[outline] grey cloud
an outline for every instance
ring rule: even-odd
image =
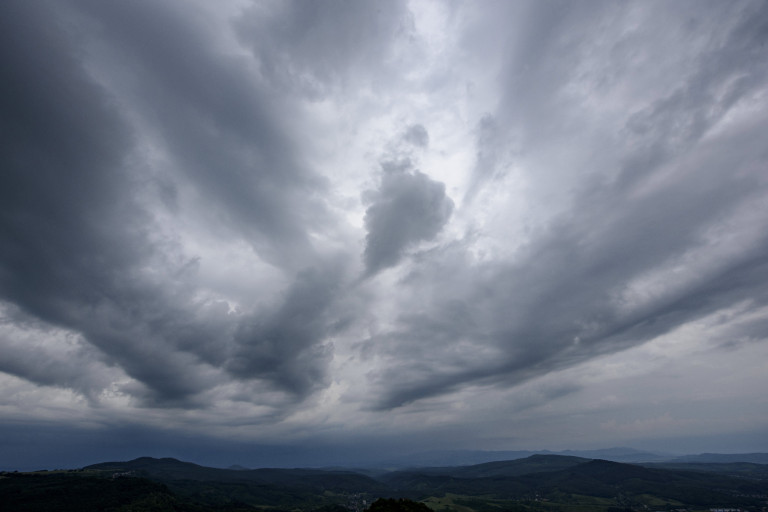
[[[768,68],[765,54],[758,55],[765,19],[764,4],[748,3],[736,5],[737,19],[725,32],[722,45],[712,45],[696,62],[682,86],[628,121],[636,124],[643,117],[648,130],[628,132],[627,157],[645,163],[631,170],[642,174],[632,179],[585,179],[574,192],[571,207],[532,235],[513,262],[489,261],[466,266],[467,258],[453,255],[471,247],[451,246],[427,254],[414,270],[403,300],[418,306],[420,315],[401,315],[394,329],[369,340],[383,358],[401,363],[373,376],[382,397],[374,407],[383,410],[451,392],[468,385],[513,386],[531,378],[565,368],[594,357],[632,347],[740,301],[750,301],[757,307],[765,305],[766,249],[765,226],[755,220],[739,227],[749,233],[749,243],[715,265],[704,264],[704,255],[719,248],[707,239],[707,233],[715,230],[747,204],[758,205],[768,191],[761,173],[768,161],[758,128],[702,142],[705,134],[738,102],[764,87],[764,70]],[[629,285],[676,263],[693,277],[675,289],[671,283],[656,283],[665,291],[639,304],[627,304],[623,296]],[[499,123],[513,133],[517,122],[504,112]],[[550,106],[542,97],[525,108],[549,110]],[[417,290],[428,283],[439,288],[426,298]],[[463,303],[461,322],[455,320],[453,303]],[[626,162],[620,173],[631,172]],[[651,176],[662,181],[654,187]],[[411,357],[400,359],[399,350]],[[766,333],[751,334],[759,339]]]
[[[413,145],[418,147],[425,148],[429,145],[429,135],[426,129],[420,124],[416,124],[409,127],[403,137],[405,141]]]
[[[721,121],[739,100],[746,98],[756,90],[763,87],[768,74],[764,49],[768,41],[768,10],[765,5],[753,4],[737,4],[732,6],[733,12],[727,14],[728,18],[736,21],[730,28],[722,45],[697,57],[692,66],[692,71],[681,79],[670,93],[630,116],[625,126],[625,134],[628,147],[633,148],[625,159],[619,179],[620,184],[627,184],[662,164],[669,158],[691,149],[709,129]]]
[[[157,177],[169,184],[182,180],[201,191],[201,208],[210,210],[211,222],[244,237],[262,257],[292,275],[315,258],[306,230],[320,229],[329,218],[315,193],[326,185],[304,167],[280,119],[272,110],[273,97],[253,86],[236,61],[220,58],[207,47],[192,22],[168,5],[150,3],[110,4],[91,2],[37,4],[4,2],[2,56],[13,71],[2,84],[4,168],[0,190],[0,234],[4,248],[0,260],[0,292],[3,298],[44,322],[82,334],[106,363],[119,366],[141,386],[123,390],[150,405],[205,406],[195,401],[197,395],[219,382],[236,340],[238,317],[227,315],[227,306],[195,303],[195,266],[173,240],[155,237],[154,213],[146,203],[147,184]],[[318,338],[302,332],[298,356],[276,345],[274,354],[263,355],[277,367],[258,371],[255,353],[250,355],[249,378],[281,383],[294,400],[323,382],[327,351]],[[169,168],[148,170],[135,163],[139,138],[133,120],[138,118],[173,161]],[[87,49],[94,25],[111,34],[98,50],[122,63],[95,82]],[[39,384],[78,387],[69,375],[26,373],[19,366],[16,372]],[[293,319],[284,308],[282,317],[267,320],[273,335]],[[79,22],[81,30],[69,30]],[[129,102],[131,112],[121,110]]]
[[[446,194],[444,185],[431,179],[417,170],[400,169],[396,166],[383,174],[379,189],[368,198],[373,202],[366,210],[365,223],[367,231],[364,259],[368,275],[398,264],[406,250],[420,242],[432,240],[437,236],[449,219],[453,210],[453,202]]]
[[[476,129],[476,142],[477,150],[470,183],[465,194],[464,201],[471,201],[482,188],[504,172],[504,164],[503,155],[505,148],[510,142],[506,140],[508,135],[501,131],[495,118],[491,115],[485,115],[480,121]]]
[[[237,347],[227,367],[231,373],[242,378],[267,379],[278,388],[285,390],[297,397],[302,397],[326,383],[326,366],[332,354],[332,346],[324,343],[325,338],[334,331],[335,313],[334,303],[340,290],[340,269],[337,265],[323,268],[309,269],[300,273],[277,311],[264,318],[254,318],[243,322],[236,335]]]
[[[392,42],[397,38],[407,37],[412,28],[412,21],[405,2],[399,0],[388,2],[332,0],[321,4],[293,1],[254,5],[238,23],[239,34],[258,59],[263,73],[279,87],[286,87],[293,92],[306,95],[314,99],[320,99],[354,82],[356,88],[363,82],[375,88],[378,82],[387,80],[386,68],[393,57]]]
[[[110,371],[96,350],[80,338],[69,333],[63,333],[24,314],[13,306],[8,306],[0,317],[0,346],[4,347],[0,354],[0,371],[30,381],[45,385],[62,386],[72,389],[91,400],[98,398],[98,394],[110,384],[108,376]],[[47,357],[40,357],[44,352]]]
[[[109,56],[121,63],[124,70],[114,75],[115,84],[132,102],[132,108],[145,119],[159,143],[166,145],[180,174],[164,168],[160,174],[168,182],[191,180],[210,213],[211,224],[245,238],[263,258],[278,267],[287,267],[290,274],[312,263],[313,248],[306,235],[309,230],[320,230],[331,220],[318,196],[326,182],[308,169],[289,134],[290,123],[279,108],[291,109],[281,97],[263,86],[248,72],[248,62],[217,54],[195,30],[195,26],[170,5],[136,2],[129,5],[87,2],[88,10],[111,34]]]
[[[763,234],[756,244],[743,248],[738,256],[713,268],[700,267],[699,275],[681,288],[627,309],[620,295],[632,281],[668,262],[685,261],[684,254],[702,246],[701,233],[727,216],[736,204],[765,195],[765,184],[756,188],[755,176],[748,171],[756,158],[767,161],[756,134],[747,143],[753,153],[734,174],[721,172],[734,164],[733,155],[721,155],[718,147],[712,148],[701,170],[712,173],[705,177],[701,173],[637,202],[610,195],[612,201],[583,205],[577,216],[553,226],[527,249],[527,253],[517,264],[488,263],[474,267],[454,266],[457,258],[437,252],[415,275],[413,281],[402,283],[416,289],[429,283],[441,283],[429,300],[415,299],[422,314],[400,316],[398,329],[371,340],[385,357],[395,357],[402,363],[376,376],[383,390],[375,408],[382,410],[398,407],[420,399],[445,394],[469,384],[511,386],[601,355],[639,345],[686,323],[747,299],[757,308],[768,303],[762,284],[768,277],[766,255],[768,240]],[[763,338],[768,333],[751,331],[751,337]],[[613,199],[621,201],[622,209],[613,209]],[[591,202],[602,196],[589,194]],[[757,224],[746,229],[761,230]]]
[[[130,274],[140,249],[132,237],[123,235],[134,232],[143,218],[139,209],[121,194],[130,187],[121,172],[121,161],[131,144],[130,132],[118,118],[102,91],[87,78],[80,65],[70,54],[71,47],[64,34],[41,12],[48,8],[44,4],[23,5],[19,2],[7,2],[2,22],[14,24],[3,28],[3,58],[15,71],[3,81],[0,97],[5,114],[2,122],[5,162],[0,194],[3,247],[0,275],[0,290],[6,299],[19,305],[28,312],[55,324],[74,327],[104,299],[104,286],[108,287],[118,274]]]

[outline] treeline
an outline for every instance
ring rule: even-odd
[[[202,512],[202,508],[184,507],[165,485],[145,479],[137,478],[125,478],[111,479],[92,477],[69,473],[6,473],[0,479],[0,500],[4,510],[23,512],[49,512],[54,510],[60,512],[102,511],[107,512],[183,512]]]
[[[283,509],[270,507],[263,509],[237,499],[237,492],[231,493],[232,488],[218,489],[213,485],[204,485],[196,492],[197,496],[175,494],[167,485],[139,477],[127,477],[115,478],[92,476],[74,471],[68,472],[4,473],[0,475],[0,509],[16,512],[92,512],[250,512],[289,512],[289,508]],[[403,499],[379,499],[370,506],[367,512],[432,512],[425,504]],[[318,506],[310,512],[351,512],[346,508],[337,504]],[[206,491],[210,492],[204,501],[195,498],[205,497]]]

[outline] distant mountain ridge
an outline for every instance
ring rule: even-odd
[[[605,449],[587,450],[568,450],[560,451],[538,450],[498,451],[463,450],[432,451],[413,454],[408,456],[382,462],[379,466],[398,467],[431,467],[471,465],[497,461],[505,461],[521,459],[536,455],[551,455],[580,457],[586,459],[599,459],[629,463],[661,462],[676,459],[676,455],[654,453],[626,447],[614,447]]]
[[[306,489],[321,489],[339,491],[354,491],[361,488],[377,488],[381,485],[371,477],[349,470],[329,470],[302,468],[291,469],[273,468],[245,469],[226,469],[207,467],[171,458],[161,458],[141,457],[130,461],[98,463],[84,467],[83,471],[130,473],[162,481],[183,481],[250,482],[265,485],[273,485]]]
[[[710,453],[678,455],[656,453],[622,447],[591,450],[572,450],[556,451],[545,450],[496,451],[460,450],[423,452],[397,458],[365,464],[358,463],[347,466],[337,466],[302,470],[307,471],[320,470],[324,471],[351,472],[373,476],[389,471],[419,468],[429,468],[439,472],[439,468],[451,468],[496,463],[507,463],[536,456],[574,457],[586,460],[598,459],[616,462],[639,464],[666,463],[684,464],[697,463],[741,463],[768,464],[768,453]],[[205,467],[189,462],[184,462],[169,458],[156,459],[149,457],[141,457],[127,462],[108,462],[96,464],[87,467],[105,466],[123,466],[129,462],[137,468],[149,461],[178,462],[189,470],[194,466],[201,468]],[[258,471],[236,464],[230,466],[225,470],[241,472]],[[292,471],[284,468],[278,469],[274,471]],[[212,467],[208,470],[222,469]]]
[[[768,464],[768,453],[753,453],[731,454],[704,453],[696,455],[687,455],[674,458],[668,462],[708,463],[737,463],[742,462],[760,464]]]
[[[665,479],[673,474],[686,475],[706,473],[757,480],[768,480],[768,464],[745,462],[670,462],[635,464],[567,455],[535,454],[524,458],[458,466],[417,467],[391,471],[370,472],[341,468],[328,469],[298,468],[291,469],[277,468],[248,469],[238,466],[225,469],[208,467],[171,458],[141,457],[130,461],[101,463],[83,467],[82,471],[105,474],[138,476],[165,482],[181,481],[210,482],[248,482],[263,486],[274,486],[310,490],[331,490],[335,492],[372,492],[385,491],[388,487],[407,488],[420,481],[419,487],[427,488],[436,482],[497,481],[511,479],[549,478],[558,473],[612,480],[617,475],[631,475],[634,479],[659,480],[648,475],[666,474]],[[715,455],[721,459],[734,460],[739,458],[738,454]],[[747,454],[752,459],[761,459],[762,454]],[[700,459],[707,460],[714,454],[704,454]]]
[[[612,448],[591,450],[567,450],[553,453],[559,455],[571,455],[586,458],[607,460],[615,462],[626,462],[631,463],[660,461],[670,459],[670,455],[661,454],[624,447],[616,447]]]
[[[507,477],[565,469],[590,461],[592,459],[570,456],[535,454],[525,458],[490,462],[472,465],[460,466],[426,467],[409,468],[390,472],[385,478],[391,478],[400,474],[412,474],[441,475],[459,478]]]
[[[560,451],[542,450],[499,450],[495,451],[471,450],[450,450],[423,452],[381,462],[372,466],[395,468],[466,466],[493,462],[523,459],[535,455],[552,455],[578,457],[585,459],[598,459],[635,464],[661,462],[712,462],[716,463],[749,462],[757,464],[768,464],[768,453],[708,453],[685,455],[677,455],[651,452],[625,447],[616,447],[593,450],[564,450]]]

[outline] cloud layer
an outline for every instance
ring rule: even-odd
[[[542,447],[589,447],[605,442],[657,446],[687,434],[718,443],[768,429],[764,388],[768,301],[768,154],[763,135],[768,129],[768,10],[763,2],[645,4],[529,2],[489,6],[483,13],[461,2],[224,2],[10,2],[1,6],[0,51],[8,71],[0,86],[3,159],[0,189],[0,382],[0,419],[7,428],[57,421],[71,428],[137,428],[232,437],[247,442],[363,442],[368,439],[411,439],[406,443],[508,449]],[[706,371],[722,359],[733,365],[717,390],[706,385]],[[662,380],[675,388],[666,402],[647,398]],[[706,419],[726,411],[740,421],[722,426]]]

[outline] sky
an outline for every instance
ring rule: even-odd
[[[0,160],[0,466],[7,469],[66,467],[152,455],[223,465],[321,465],[360,462],[431,450],[589,449],[622,446],[673,453],[768,451],[768,3],[761,1],[375,1],[7,0],[0,3]]]

